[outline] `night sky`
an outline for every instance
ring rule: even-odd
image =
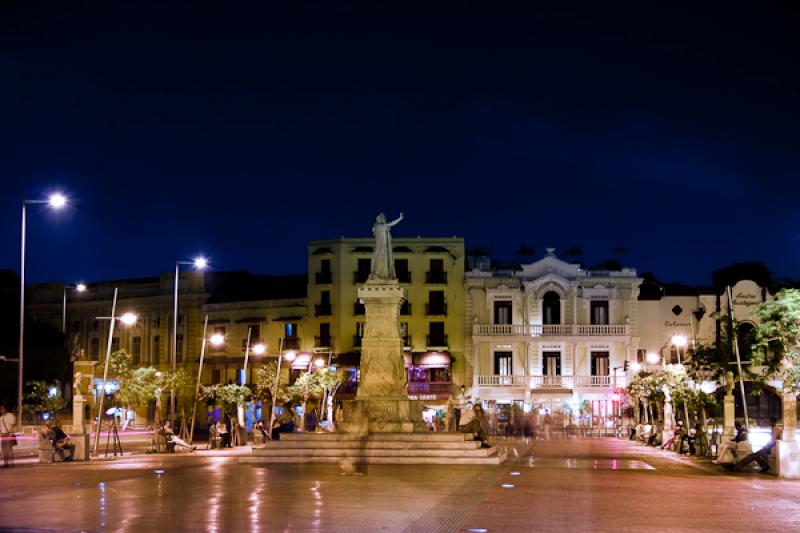
[[[309,239],[368,235],[376,213],[407,213],[395,236],[464,236],[468,247],[491,248],[494,256],[510,260],[523,242],[542,254],[545,247],[583,246],[586,264],[612,258],[611,248],[626,247],[625,263],[664,279],[705,284],[713,268],[739,261],[762,260],[780,276],[800,277],[800,78],[799,10],[770,3],[702,12],[696,5],[673,12],[647,4],[623,10],[554,8],[525,11],[490,2],[459,3],[433,11],[406,3],[362,2],[334,8],[327,2],[291,2],[235,7],[231,3],[101,2],[94,4],[19,1],[0,4],[0,268],[18,269],[20,200],[61,188],[75,200],[70,210],[57,214],[36,207],[29,212],[29,281],[93,280],[155,275],[202,250],[217,269],[273,273],[304,272]]]

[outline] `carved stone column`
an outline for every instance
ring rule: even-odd
[[[776,467],[778,476],[786,478],[800,478],[800,442],[796,441],[797,417],[797,397],[790,384],[786,384],[782,396],[783,430],[781,440],[777,441],[775,450],[776,456]]]

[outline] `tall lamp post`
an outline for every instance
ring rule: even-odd
[[[126,326],[133,326],[137,321],[137,316],[129,311],[121,316],[116,316],[116,308],[117,304],[118,288],[115,287],[112,302],[112,311],[110,317],[97,317],[97,320],[110,320],[106,354],[104,365],[103,381],[102,383],[98,405],[98,419],[95,434],[95,440],[93,448],[94,455],[98,453],[100,435],[102,426],[103,404],[105,399],[110,357],[113,341],[113,337],[116,321],[118,320]]]
[[[201,255],[190,261],[184,261],[178,260],[175,265],[173,315],[173,327],[171,343],[171,369],[173,373],[176,371],[177,363],[177,349],[178,305],[179,283],[180,265],[191,265],[198,270],[203,270],[207,268],[208,262],[206,258]],[[175,418],[175,390],[173,385],[170,389],[170,420],[174,428]]]
[[[79,283],[75,285],[69,285],[65,284],[63,288],[62,318],[62,333],[66,334],[66,322],[67,300],[67,293],[68,289],[74,290],[79,294],[84,292],[87,290],[87,286],[83,283]]]
[[[28,205],[46,205],[52,209],[57,210],[64,208],[67,204],[67,197],[59,193],[51,194],[47,199],[39,200],[22,200],[21,229],[21,251],[20,274],[20,298],[19,321],[18,360],[18,385],[17,414],[21,426],[22,416],[23,384],[24,344],[24,318],[25,296],[25,267],[26,245],[26,213]]]
[[[225,344],[225,339],[223,335],[219,333],[215,333],[209,338],[207,335],[208,315],[206,315],[204,321],[203,332],[203,336],[201,344],[201,350],[194,398],[189,438],[189,443],[193,444],[193,435],[195,426],[196,412],[202,375],[204,361],[207,342],[209,342],[215,347],[219,347]]]

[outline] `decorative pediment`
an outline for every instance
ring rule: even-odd
[[[529,279],[539,278],[548,274],[554,274],[566,279],[571,280],[585,276],[585,273],[578,264],[571,264],[558,258],[554,255],[548,255],[532,264],[522,265],[523,277]]]
[[[525,291],[532,297],[536,299],[541,299],[546,292],[553,291],[559,294],[562,299],[566,297],[573,289],[574,285],[571,281],[554,273],[550,273],[531,281],[525,283]]]

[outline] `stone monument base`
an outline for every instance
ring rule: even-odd
[[[794,479],[800,478],[800,441],[788,441],[778,440],[776,443],[775,453],[776,457],[776,472],[779,477]]]
[[[90,439],[88,434],[70,434],[70,442],[75,445],[75,448],[73,458],[74,461],[85,461],[90,459]]]
[[[372,433],[410,433],[427,431],[422,418],[423,402],[416,400],[410,400],[406,397],[401,398],[359,399],[344,402],[344,419],[340,426],[341,431],[360,436]]]

